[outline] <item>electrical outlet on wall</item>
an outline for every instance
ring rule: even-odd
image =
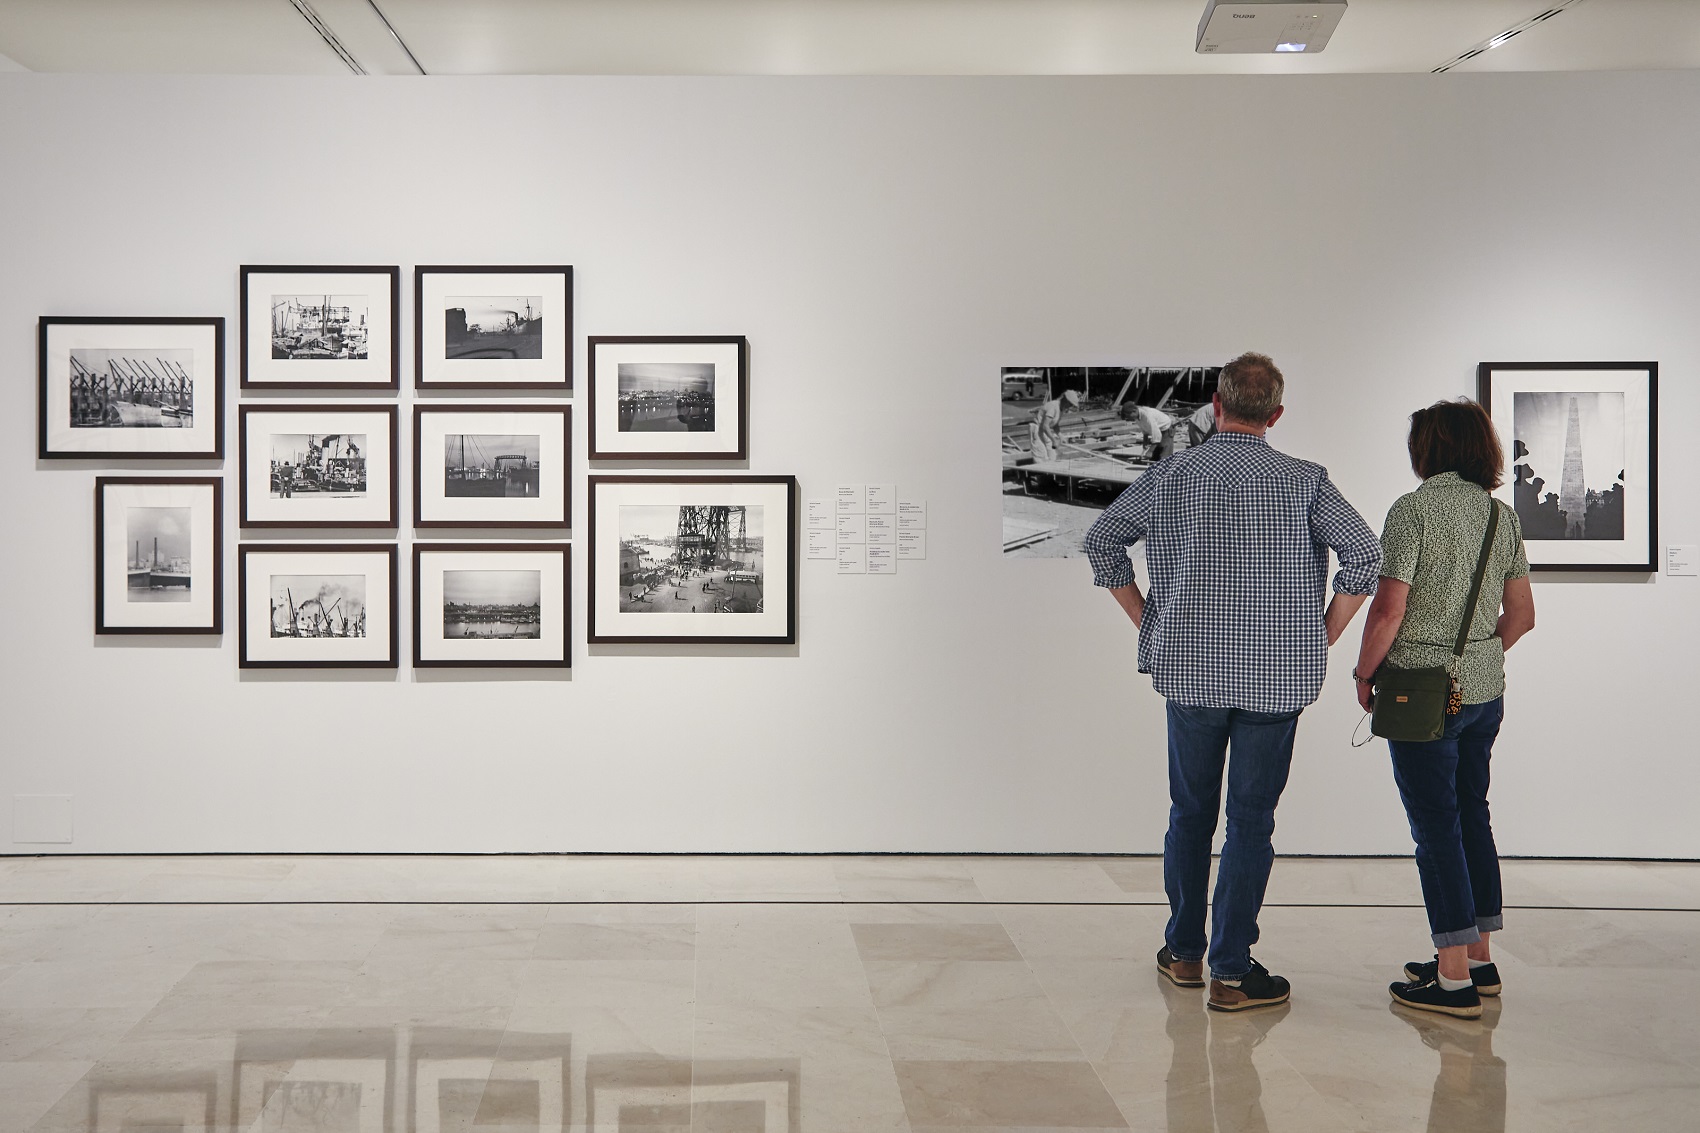
[[[12,839],[13,843],[56,843],[67,844],[73,841],[72,795],[15,795]]]

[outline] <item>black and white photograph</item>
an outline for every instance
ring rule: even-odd
[[[244,404],[239,409],[240,523],[245,528],[383,528],[398,525],[399,495],[397,467],[399,411],[395,405],[313,404]]]
[[[566,266],[421,266],[415,268],[415,386],[444,389],[497,387],[563,391],[571,389],[571,268]]]
[[[541,294],[506,296],[448,296],[445,317],[445,359],[542,359],[543,352],[544,303]]]
[[[743,460],[747,455],[748,342],[741,336],[590,337],[591,460]]]
[[[1510,475],[1498,494],[1516,511],[1532,569],[1652,571],[1656,533],[1656,363],[1491,363],[1478,368],[1479,397],[1494,419],[1506,452]]]
[[[223,319],[120,319],[45,317],[39,322],[39,455],[43,458],[110,457],[196,458],[222,456]]]
[[[569,663],[567,543],[452,543],[414,545],[414,664],[423,667],[567,667]]]
[[[447,498],[489,497],[512,498],[536,498],[540,490],[540,467],[541,437],[537,434],[475,434],[460,433],[444,435],[444,493]]]
[[[425,528],[562,528],[570,523],[569,487],[571,408],[565,405],[471,405],[447,402],[414,406],[414,523]]]
[[[999,374],[1003,551],[1006,559],[1085,557],[1081,542],[1087,529],[1108,504],[1155,462],[1207,438],[1216,430],[1212,405],[1221,366],[1097,366],[1051,367],[1016,366],[1003,368]]]
[[[222,593],[222,480],[217,477],[137,477],[98,477],[96,483],[95,604],[96,633],[217,634],[221,629]]]
[[[623,505],[619,510],[621,613],[697,612],[719,614],[751,614],[763,611],[763,509],[761,505]]]
[[[245,266],[241,268],[241,384],[243,388],[322,389],[394,389],[399,387],[399,267],[327,267]]]
[[[243,544],[238,547],[242,668],[321,667],[395,667],[397,663],[397,549],[394,544]]]
[[[590,481],[590,604],[592,642],[653,642],[792,643],[796,633],[796,484],[794,478],[765,476],[591,476]]]

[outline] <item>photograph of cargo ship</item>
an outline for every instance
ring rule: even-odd
[[[443,635],[445,639],[537,639],[541,637],[541,570],[444,570],[443,575]]]
[[[540,359],[543,355],[543,298],[540,294],[514,296],[447,296],[445,316],[445,359]]]
[[[713,432],[715,428],[715,365],[711,363],[658,363],[620,363],[617,368],[618,392],[618,431],[623,432]]]
[[[366,575],[270,575],[270,636],[274,638],[362,638],[366,636]]]
[[[132,506],[126,509],[127,540],[129,547],[127,601],[132,602],[187,602],[191,600],[191,507]]]
[[[620,568],[620,611],[627,613],[763,613],[764,542],[762,506],[622,505],[619,509]]]
[[[127,429],[192,428],[194,415],[194,350],[153,348],[121,349],[72,348],[69,353],[70,428],[122,428]]]
[[[481,497],[538,498],[540,482],[540,436],[536,434],[446,434],[444,438],[445,456],[445,496],[452,498]]]
[[[336,497],[363,497],[367,492],[366,434],[286,434],[272,434],[272,454],[270,470],[270,496],[275,499],[309,494]]]
[[[271,357],[275,360],[309,360],[366,359],[368,355],[368,317],[370,301],[367,295],[341,294],[337,295],[271,295]]]

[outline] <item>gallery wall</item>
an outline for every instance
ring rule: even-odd
[[[1193,79],[308,79],[0,76],[0,496],[4,501],[0,852],[331,851],[741,851],[1150,852],[1160,849],[1166,805],[1162,703],[1135,670],[1133,632],[1079,560],[1003,561],[995,472],[999,366],[1216,363],[1248,348],[1271,352],[1290,379],[1276,446],[1321,462],[1374,525],[1413,481],[1402,448],[1408,412],[1471,390],[1480,360],[1656,360],[1661,364],[1661,543],[1700,543],[1697,301],[1700,74],[1642,73]],[[807,499],[847,483],[890,483],[930,503],[929,556],[889,577],[836,576],[832,562],[802,562],[798,645],[760,648],[584,645],[585,548],[574,549],[574,664],[569,676],[411,671],[387,672],[239,672],[234,616],[235,458],[227,458],[227,632],[221,640],[97,639],[91,631],[93,478],[106,464],[35,460],[35,321],[40,314],[224,315],[235,329],[239,264],[400,264],[411,320],[411,264],[573,264],[580,391],[586,334],[746,334],[751,342],[751,472],[796,474]],[[1507,854],[1700,857],[1700,760],[1671,711],[1693,698],[1700,580],[1651,575],[1537,578],[1538,629],[1511,654],[1507,722],[1495,759],[1495,818]],[[1353,750],[1355,627],[1302,726],[1276,847],[1288,853],[1405,853],[1410,843],[1381,744]],[[75,840],[55,845],[15,842],[12,801],[18,795],[71,795]],[[574,513],[585,515],[584,414],[575,417]]]

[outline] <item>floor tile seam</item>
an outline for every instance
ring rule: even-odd
[[[891,1076],[892,1084],[902,1108],[905,1129],[912,1129],[912,1123],[902,1085],[896,1073],[896,1061],[884,1011],[880,1008],[878,996],[871,979],[867,961],[861,958],[858,948],[858,959],[863,975],[863,983],[867,990],[868,1001],[886,1053],[886,1064]]]

